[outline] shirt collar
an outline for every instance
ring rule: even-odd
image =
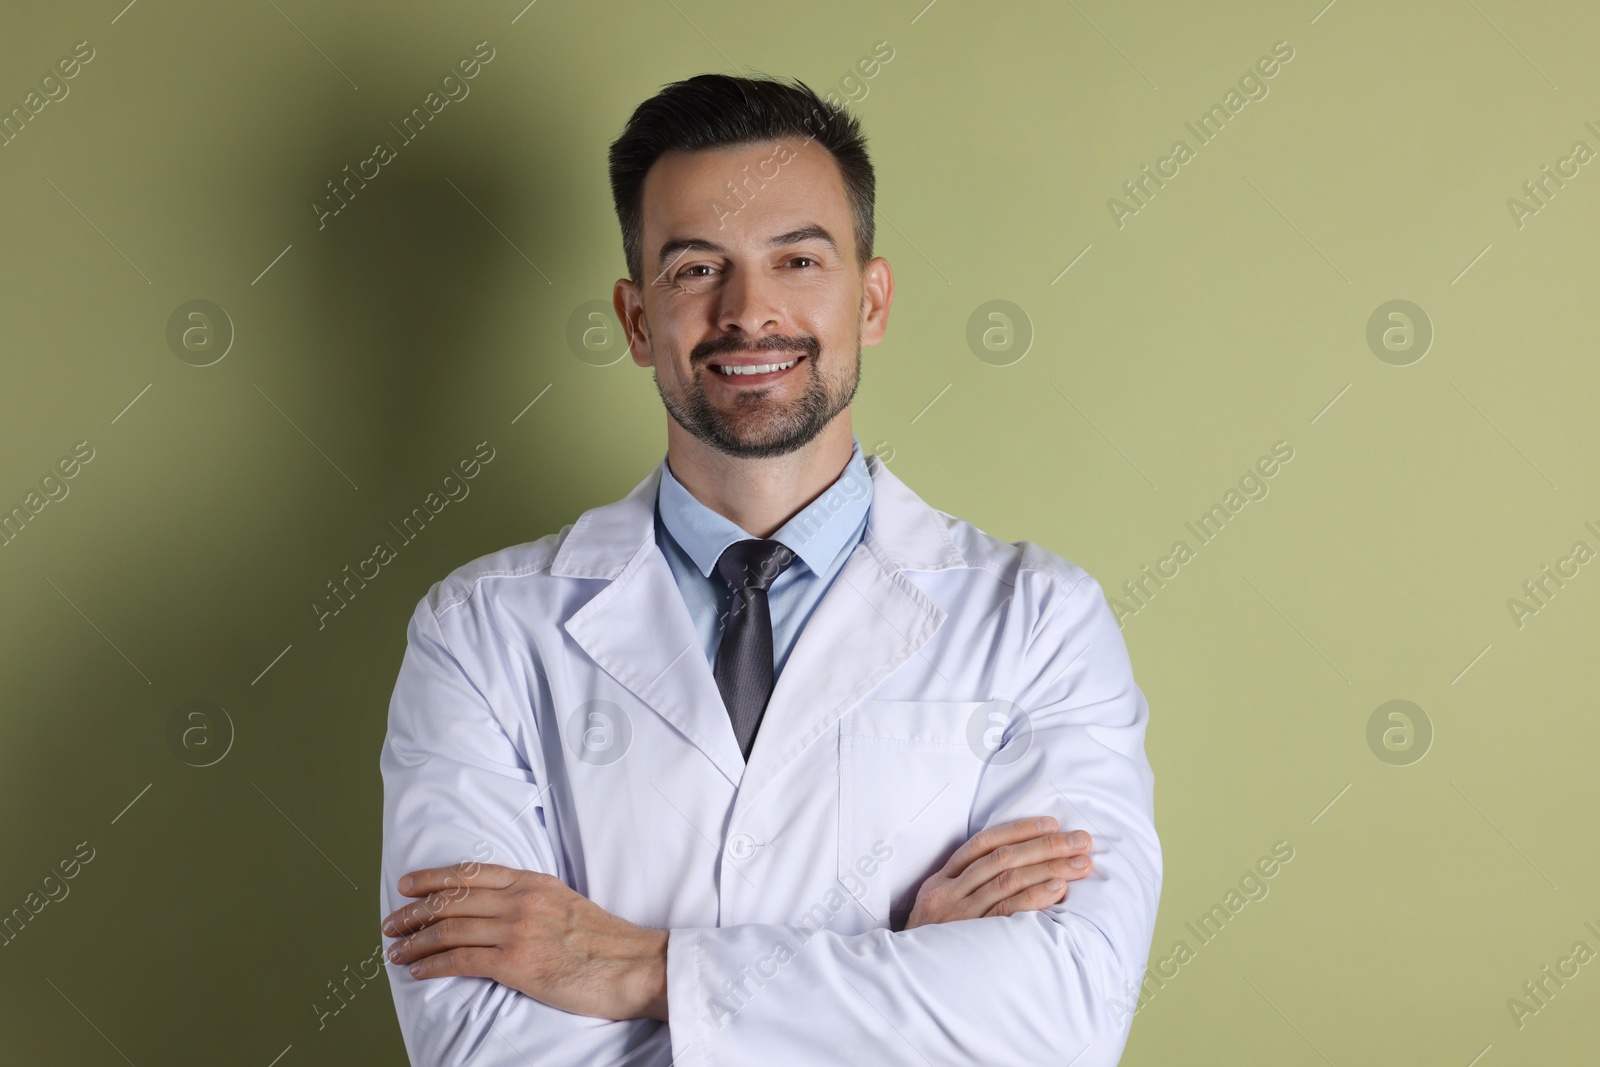
[[[559,534],[551,534],[549,572],[554,577],[614,582],[661,555],[657,546],[659,485],[667,464],[657,462],[625,497],[588,509]],[[864,456],[872,481],[872,497],[861,542],[871,561],[885,574],[897,571],[938,571],[976,566],[964,557],[952,537],[953,533],[965,540],[971,531],[957,533],[958,521],[928,504],[894,474],[878,454]]]
[[[824,574],[857,529],[870,507],[874,485],[858,440],[852,436],[852,455],[843,472],[825,491],[771,535],[796,554],[814,574]],[[662,524],[704,575],[709,577],[727,546],[754,536],[698,500],[672,474],[667,461],[662,462],[657,504]]]

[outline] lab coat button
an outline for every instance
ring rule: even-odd
[[[726,852],[729,858],[738,861],[748,859],[754,852],[755,843],[751,835],[740,833],[732,836],[729,840]]]

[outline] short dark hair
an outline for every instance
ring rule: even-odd
[[[643,282],[643,185],[648,171],[663,154],[673,150],[696,151],[774,141],[791,136],[817,141],[832,154],[840,170],[852,210],[858,266],[864,267],[873,255],[875,177],[859,121],[841,107],[826,103],[798,78],[788,84],[768,77],[752,78],[703,74],[668,85],[637,107],[609,152],[609,173],[629,274],[636,285]]]

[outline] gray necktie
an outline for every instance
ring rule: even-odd
[[[715,568],[733,595],[724,630],[715,659],[714,676],[725,703],[743,756],[748,761],[755,735],[774,686],[774,659],[771,620],[767,592],[769,586],[797,557],[779,541],[767,539],[749,539],[733,543],[722,554]]]

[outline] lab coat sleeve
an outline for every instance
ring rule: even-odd
[[[1032,733],[1025,754],[1007,767],[986,766],[977,793],[970,831],[1030,816],[1055,815],[1063,829],[1083,828],[1093,835],[1094,874],[1070,883],[1066,900],[1045,910],[891,931],[883,928],[852,936],[775,923],[672,931],[669,936],[668,991],[674,1061],[682,1067],[703,1065],[849,1063],[928,1065],[962,1064],[1109,1067],[1119,1061],[1131,1026],[1132,998],[1150,952],[1162,876],[1160,847],[1153,820],[1153,776],[1142,746],[1148,711],[1112,613],[1096,580],[1085,574],[1069,585],[1058,577],[1013,595],[1036,598],[1037,618],[1027,644],[1025,682],[1014,702],[1026,710]],[[1008,729],[1008,746],[1022,736]]]
[[[484,671],[459,662],[431,605],[432,593],[419,604],[408,625],[407,644],[389,708],[388,729],[380,760],[384,789],[381,907],[383,916],[411,900],[398,894],[397,879],[411,870],[475,861],[559,875],[557,859],[544,824],[543,785],[500,718],[509,713],[507,691],[483,680]],[[667,1035],[659,1021],[616,1022],[575,1015],[541,1003],[511,988],[479,976],[414,980],[404,967],[386,962],[396,1012],[411,1062],[416,1067],[556,1067],[560,1065],[649,1064],[666,1062]],[[488,627],[485,618],[472,616],[470,603],[446,608],[446,628]]]

